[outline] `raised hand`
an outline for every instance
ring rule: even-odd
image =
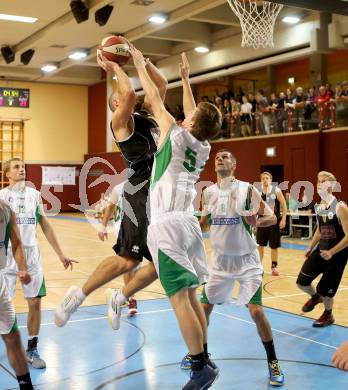
[[[179,65],[180,65],[180,74],[182,78],[189,78],[190,70],[190,66],[185,52],[184,51],[181,55],[181,61]]]
[[[135,48],[135,46],[128,41],[127,42],[129,46],[129,51],[133,59],[134,65],[136,68],[147,65],[146,64],[146,61],[143,55],[139,50]]]
[[[115,72],[119,67],[119,65],[117,63],[109,61],[103,56],[100,54],[98,55],[97,56],[97,61],[100,67],[106,72]]]

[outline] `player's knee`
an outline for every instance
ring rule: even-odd
[[[301,287],[309,286],[311,284],[312,280],[312,279],[306,276],[301,273],[300,273],[297,278],[296,283],[299,289],[300,288],[301,290]]]
[[[19,338],[19,332],[17,331],[12,331],[7,334],[3,334],[2,337],[7,347],[9,348],[13,347],[18,344]]]
[[[262,306],[258,305],[250,304],[248,306],[249,312],[252,318],[255,323],[259,323],[259,322],[263,321],[264,317],[264,312]]]
[[[34,298],[29,298],[28,300],[29,310],[32,311],[40,311],[41,309],[41,299],[40,297],[36,297]]]

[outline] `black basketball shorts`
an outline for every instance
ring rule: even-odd
[[[267,227],[261,227],[257,229],[256,238],[257,242],[259,246],[265,247],[269,244],[270,248],[272,249],[276,249],[280,247],[281,245],[281,239],[280,230],[278,222],[277,223],[277,224]]]
[[[134,193],[134,186],[127,182],[124,187],[124,191],[122,201],[122,205],[123,213],[117,242],[113,248],[116,254],[134,259],[142,262],[144,256],[148,260],[153,261],[149,250],[147,246],[147,233],[149,222],[149,204],[148,200],[149,186],[149,181],[147,183]]]
[[[306,260],[303,265],[297,279],[297,284],[304,286],[310,285],[314,279],[315,279],[321,274],[323,274],[317,286],[317,293],[321,295],[321,296],[334,297],[337,291],[347,262],[348,256],[347,250],[335,254],[330,260],[326,260],[321,257],[319,249],[315,249]]]

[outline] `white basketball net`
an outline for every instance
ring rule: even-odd
[[[283,7],[283,5],[267,1],[253,0],[227,0],[231,8],[240,21],[242,29],[242,47],[250,47],[259,48],[274,47],[273,36],[275,23],[279,13]]]

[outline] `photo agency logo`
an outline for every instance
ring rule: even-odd
[[[108,204],[112,203],[112,192],[115,187],[124,182],[123,192],[120,196],[121,200],[115,209],[121,208],[121,216],[125,215],[138,227],[138,222],[136,214],[127,198],[135,194],[148,184],[146,180],[136,185],[132,184],[128,179],[135,172],[128,168],[118,172],[110,162],[100,157],[89,158],[84,164],[79,174],[79,204],[68,204],[74,209],[85,214],[86,218],[97,231],[101,231],[103,213]],[[296,214],[296,210],[308,207],[314,204],[314,198],[315,192],[332,207],[329,202],[333,193],[341,193],[341,186],[339,182],[327,181],[323,183],[313,185],[310,181],[299,181],[289,186],[289,180],[281,183],[274,182],[270,185],[278,188],[296,202],[296,209],[290,211]],[[193,207],[196,211],[202,209],[202,195],[204,190],[217,182],[199,180],[193,187],[188,175],[182,174],[173,186],[168,183],[166,190],[171,203],[175,205],[175,210],[184,210],[187,205],[187,193],[191,193],[190,197],[193,201]],[[236,202],[230,186],[219,189],[219,202],[235,202],[235,212],[241,215],[249,215],[258,213],[261,204],[260,195],[262,188],[261,182],[254,182],[253,186],[259,191],[251,192],[251,209],[245,210],[245,203],[246,193],[242,202]],[[41,186],[41,195],[44,200],[43,211],[51,215],[58,214],[61,209],[61,203],[55,193],[63,191],[63,185],[55,186],[45,186]],[[268,204],[271,209],[275,207],[276,197],[270,198]],[[150,220],[150,200],[149,197],[146,201],[146,211]],[[111,216],[107,229],[113,231],[114,216]],[[93,199],[99,198],[93,204],[88,201],[93,195]],[[27,182],[29,186],[36,188],[33,183]],[[336,209],[328,210],[335,215]],[[229,207],[225,207],[226,213]],[[104,196],[100,199],[102,192]]]

